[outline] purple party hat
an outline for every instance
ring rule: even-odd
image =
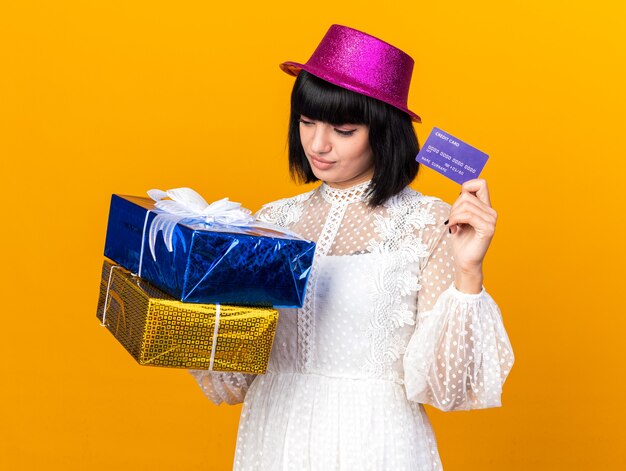
[[[280,64],[281,69],[287,73],[296,76],[302,69],[324,80],[341,87],[385,102],[409,114],[413,121],[421,122],[421,118],[407,108],[407,101],[414,61],[410,56],[399,49],[369,34],[344,26],[335,24],[331,26],[309,60],[304,64],[289,61]]]

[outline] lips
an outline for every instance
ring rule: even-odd
[[[335,162],[317,157],[315,156],[310,156],[311,165],[319,170],[326,170],[330,168],[334,165]]]
[[[316,161],[320,163],[327,164],[331,164],[335,162],[325,159],[315,156],[311,156],[311,159]]]

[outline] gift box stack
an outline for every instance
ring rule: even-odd
[[[248,211],[226,198],[209,205],[200,195],[187,187],[164,192],[151,189],[149,198],[113,195],[111,200],[97,317],[137,361],[143,365],[258,373],[264,373],[268,363],[278,316],[277,307],[301,307],[316,244],[279,227],[253,220]]]

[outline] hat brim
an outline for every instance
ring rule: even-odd
[[[401,103],[397,103],[380,96],[376,92],[369,89],[361,84],[356,83],[348,78],[342,77],[341,79],[334,74],[325,73],[325,71],[308,65],[295,62],[287,61],[278,65],[286,73],[293,76],[297,76],[302,69],[324,80],[341,87],[384,102],[408,114],[412,120],[418,123],[422,122],[420,117],[406,107]]]

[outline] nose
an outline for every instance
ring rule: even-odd
[[[325,123],[318,123],[315,127],[314,133],[311,142],[310,148],[313,153],[321,155],[330,152],[332,146],[329,137],[328,126],[325,125]]]

